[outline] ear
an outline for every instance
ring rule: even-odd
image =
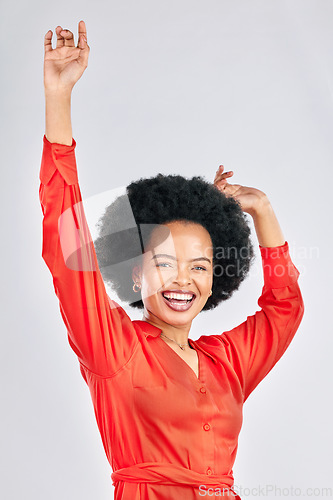
[[[135,266],[132,271],[132,276],[133,282],[141,282],[142,271],[140,266]]]

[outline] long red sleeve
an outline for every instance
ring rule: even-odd
[[[40,188],[39,192],[43,215],[43,244],[42,255],[52,275],[55,291],[60,303],[60,310],[68,332],[68,339],[81,364],[93,372],[102,376],[110,376],[128,361],[138,341],[132,322],[123,309],[109,299],[98,266],[92,239],[85,218],[78,181],[75,156],[76,143],[73,138],[72,146],[51,143],[43,136],[43,150],[40,174]]]
[[[246,321],[231,330],[218,335],[212,335],[208,343],[218,345],[222,343],[229,361],[236,373],[241,385],[245,401],[253,390],[268,373],[282,356],[295,335],[304,313],[304,305],[298,282],[299,272],[290,258],[288,241],[282,246],[267,248],[259,246],[261,254],[264,279],[264,284],[261,295],[258,300],[258,305],[262,308],[252,316],[248,316]],[[207,339],[207,335],[201,338]]]

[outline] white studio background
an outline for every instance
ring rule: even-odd
[[[82,18],[86,22],[90,49],[89,67],[73,91],[72,116],[80,183],[91,227],[98,218],[97,202],[106,191],[126,186],[131,180],[159,173],[177,173],[187,176],[200,175],[212,180],[219,163],[234,171],[233,182],[256,187],[266,192],[278,216],[296,266],[301,271],[300,283],[305,303],[305,315],[293,342],[279,363],[251,395],[244,407],[244,420],[234,472],[235,484],[251,490],[241,500],[259,498],[253,487],[272,485],[276,488],[262,498],[292,497],[291,487],[303,489],[298,498],[308,498],[307,488],[333,487],[332,476],[332,256],[332,191],[333,3],[329,0],[221,0],[63,1],[19,0],[1,4],[1,217],[2,300],[1,305],[1,498],[8,500],[112,500],[113,490],[109,467],[96,424],[89,391],[79,371],[79,363],[70,348],[49,272],[41,257],[41,211],[38,198],[38,178],[44,130],[43,41],[45,33],[59,24],[73,31],[77,42],[77,25]],[[250,277],[228,302],[212,312],[202,313],[193,324],[192,338],[221,332],[239,324],[255,312],[262,285],[259,253]],[[141,318],[137,311],[129,311],[133,319]]]

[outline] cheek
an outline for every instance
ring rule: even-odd
[[[154,290],[158,290],[174,280],[177,273],[174,268],[159,267],[155,267],[149,269],[143,273],[143,282],[147,288]]]
[[[197,280],[197,285],[203,295],[209,294],[213,284],[213,279],[211,275],[199,277],[201,278]]]
[[[148,299],[155,294],[169,282],[172,281],[172,272],[169,270],[161,270],[157,268],[152,268],[154,269],[150,269],[143,273],[142,280],[142,287],[141,291],[143,299]]]

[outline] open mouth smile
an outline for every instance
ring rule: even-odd
[[[187,311],[192,305],[195,299],[196,295],[192,292],[186,291],[188,292],[180,291],[163,291],[162,294],[164,300],[168,307],[176,311]]]

